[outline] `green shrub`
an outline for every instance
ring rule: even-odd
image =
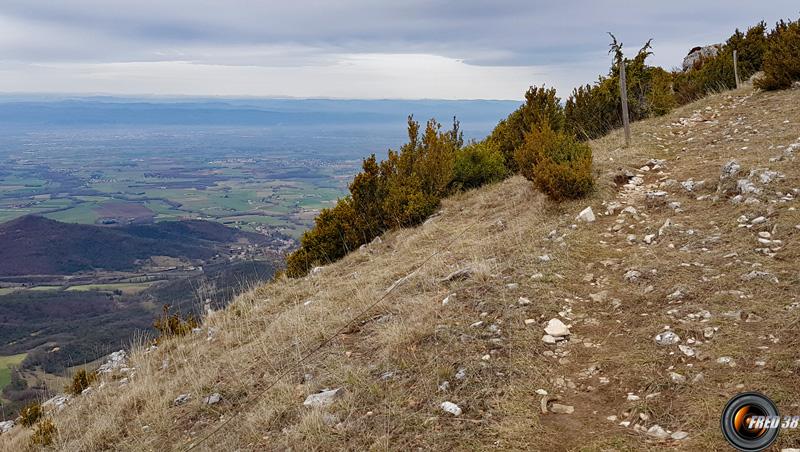
[[[159,337],[155,340],[158,342],[165,338],[180,336],[184,336],[188,334],[199,325],[192,315],[187,316],[184,320],[178,313],[170,314],[170,306],[165,304],[162,308],[162,315],[154,321],[154,327],[159,333]]]
[[[463,142],[458,121],[454,121],[452,130],[443,131],[441,124],[433,120],[428,121],[424,131],[420,135],[420,124],[409,117],[408,122],[408,142],[397,152],[390,150],[385,161],[378,163],[374,155],[364,160],[361,171],[350,185],[350,195],[339,200],[333,208],[324,209],[317,217],[313,228],[303,234],[300,241],[300,248],[287,257],[286,276],[297,277],[305,275],[313,266],[326,264],[335,261],[389,229],[419,224],[436,210],[441,199],[449,194],[453,186],[456,156]]]
[[[545,122],[549,123],[551,128],[559,131],[563,129],[565,124],[564,110],[554,88],[537,87],[531,86],[525,94],[525,103],[503,120],[499,122],[488,138],[489,141],[496,145],[504,157],[507,168],[513,172],[518,171],[518,166],[514,159],[515,151],[525,142],[525,135],[536,127]]]
[[[472,143],[458,151],[455,159],[453,184],[458,188],[475,188],[483,185],[501,180],[505,177],[506,171],[503,155],[496,144],[487,140],[476,143]]]
[[[73,395],[79,395],[93,383],[97,378],[97,372],[88,372],[84,369],[80,369],[73,375],[72,382],[64,389],[69,393]]]
[[[562,132],[556,132],[546,124],[526,135],[525,144],[517,151],[517,160],[521,166],[521,173],[552,199],[559,201],[567,199],[576,199],[587,195],[593,190],[594,182],[592,171],[592,154],[589,145],[581,142],[569,135]]]
[[[57,433],[57,429],[51,419],[44,419],[37,426],[30,438],[30,442],[31,446],[47,446],[52,444]]]
[[[20,422],[23,426],[30,427],[34,425],[43,415],[43,409],[40,403],[33,403],[28,405],[21,410],[19,414],[20,418]]]
[[[772,90],[789,88],[794,81],[800,80],[800,20],[787,23],[782,21],[778,23],[774,31],[770,34],[763,60],[763,76],[756,81],[756,86],[761,89]]]

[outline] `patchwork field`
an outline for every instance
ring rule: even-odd
[[[0,356],[0,392],[7,385],[11,382],[11,368],[20,364],[25,358],[27,354],[23,353],[19,354],[7,356]]]

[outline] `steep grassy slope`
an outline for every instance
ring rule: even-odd
[[[618,132],[592,143],[601,188],[592,199],[554,206],[519,177],[444,201],[441,213],[418,228],[391,233],[366,248],[301,280],[280,280],[243,295],[225,311],[208,317],[202,334],[166,342],[156,350],[137,349],[130,363],[137,370],[125,385],[116,380],[75,400],[53,417],[59,432],[55,445],[66,450],[218,450],[318,450],[501,449],[559,450],[726,449],[719,432],[719,413],[729,397],[745,389],[765,391],[788,415],[800,405],[796,384],[800,280],[800,214],[795,208],[800,186],[800,161],[790,155],[788,145],[800,142],[800,90],[764,94],[742,89],[687,106],[664,118],[634,124],[634,147],[621,150]],[[735,204],[717,191],[721,167],[734,157],[742,167],[738,178],[750,177],[760,193],[745,195],[759,201]],[[570,339],[555,346],[542,342],[546,322],[558,317],[571,328]],[[326,408],[304,407],[305,396],[326,388],[344,388],[343,395]],[[575,409],[571,414],[541,413],[541,389]],[[0,438],[5,450],[24,449],[31,431],[17,427]],[[687,438],[658,440],[643,431],[655,426],[688,433]],[[660,346],[653,339],[668,327],[682,338],[679,344]],[[613,182],[621,167],[642,176],[621,187]],[[591,223],[574,221],[578,212],[591,205],[598,219]],[[800,443],[800,434],[785,430],[778,441],[785,446]],[[444,400],[457,404],[464,412],[457,418],[439,408]],[[766,168],[783,174],[766,184],[760,180]],[[467,277],[442,280],[455,270],[472,268]],[[213,392],[221,394],[221,402],[209,406],[201,400]],[[665,160],[646,171],[640,169],[652,158]],[[188,402],[176,405],[172,402],[181,394],[190,394]]]

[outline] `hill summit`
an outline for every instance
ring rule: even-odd
[[[225,310],[210,314],[194,334],[134,348],[129,357],[109,367],[84,395],[51,401],[56,447],[65,450],[299,450],[384,449],[617,450],[662,449],[708,450],[726,447],[719,431],[719,415],[730,396],[746,390],[761,390],[787,411],[800,405],[796,384],[800,280],[800,214],[796,208],[800,188],[800,89],[765,93],[743,88],[681,107],[666,116],[633,124],[633,146],[624,149],[619,131],[591,143],[599,188],[591,198],[554,205],[520,176],[446,199],[438,213],[419,227],[391,232],[356,252],[301,279],[278,279],[241,296]],[[23,450],[33,430],[16,426],[1,436],[4,450]],[[778,444],[796,444],[800,437],[795,430],[784,430]]]

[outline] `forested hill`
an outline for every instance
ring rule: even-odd
[[[45,275],[65,275],[77,272],[99,269],[117,271],[134,269],[141,260],[156,256],[206,260],[217,254],[219,246],[238,242],[263,243],[267,238],[258,234],[244,232],[216,223],[198,220],[112,227],[65,223],[37,216],[26,216],[0,225],[0,276]]]

